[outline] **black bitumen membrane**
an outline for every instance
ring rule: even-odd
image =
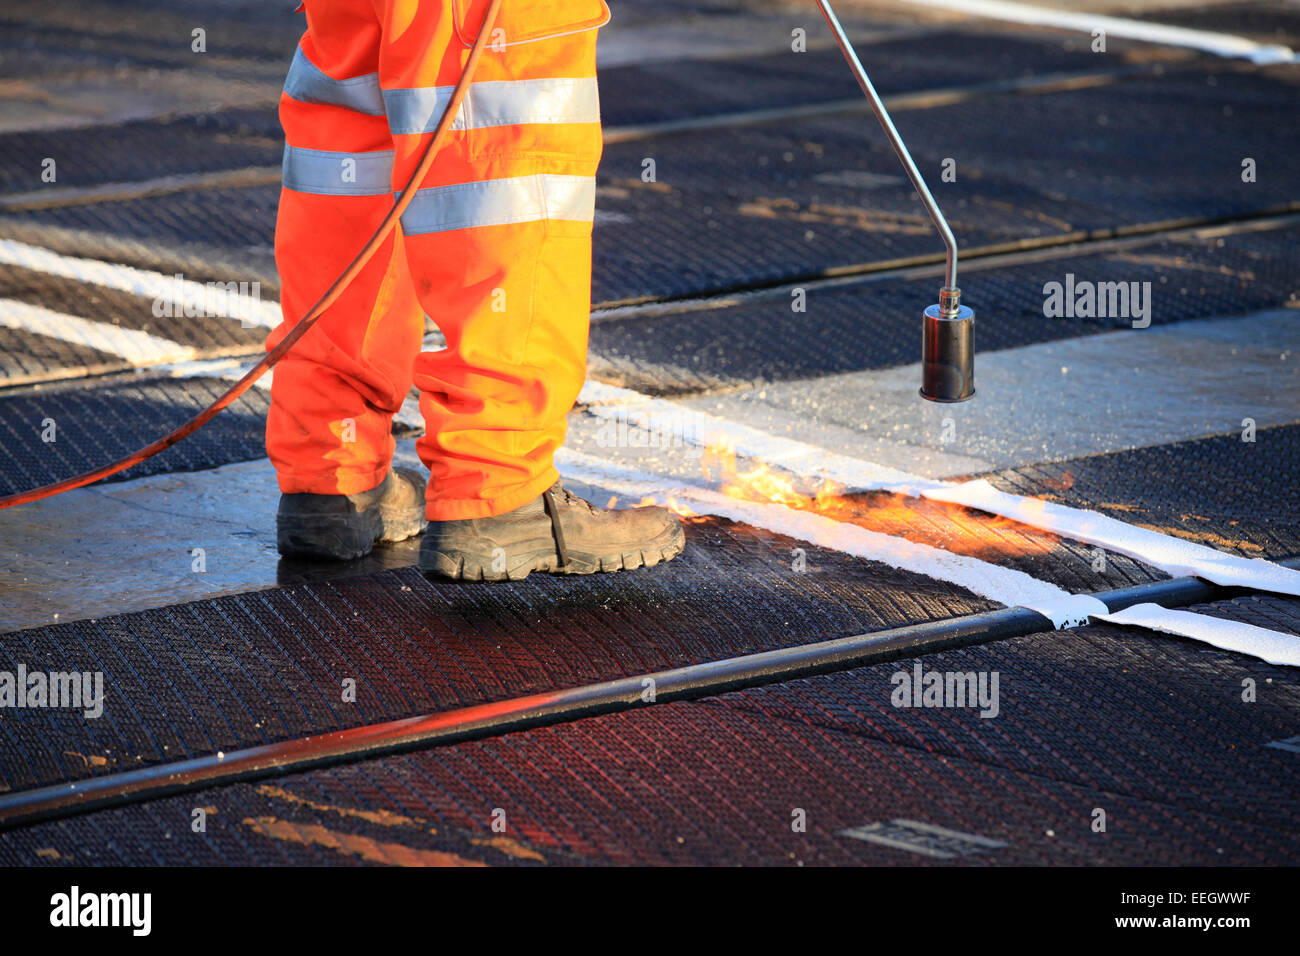
[[[180,379],[127,375],[97,380],[93,385],[60,383],[0,396],[0,442],[7,451],[0,465],[0,495],[29,490],[116,461],[186,422],[228,390],[234,382],[211,378]],[[265,417],[270,402],[264,390],[253,387],[190,438],[107,480],[119,481],[173,471],[192,471],[265,456]]]
[[[267,248],[273,243],[275,214],[280,190],[278,185],[243,188],[202,188],[142,198],[38,209],[22,213],[20,220],[24,224],[95,231],[118,237],[149,240],[161,243],[202,243],[234,253],[253,247]]]
[[[283,136],[274,110],[224,110],[198,116],[132,122],[116,126],[0,134],[0,195],[36,193],[31,199],[39,201],[41,189],[98,187],[108,184],[137,182],[171,176],[256,167],[278,166],[282,160]],[[43,157],[55,158],[57,179],[53,184],[42,181]],[[93,140],[95,149],[86,149],[87,140]]]
[[[736,303],[663,315],[624,315],[595,323],[591,332],[591,369],[602,379],[656,395],[682,395],[913,363],[919,360],[918,327],[923,309],[936,301],[940,276],[917,279],[879,278],[828,286],[791,286]],[[1300,224],[1281,228],[1213,238],[1152,239],[1117,251],[1067,254],[1031,262],[993,267],[969,261],[960,276],[964,303],[976,310],[976,351],[992,351],[1104,332],[1132,325],[1130,319],[1045,317],[1043,285],[1064,282],[1071,273],[1081,280],[1149,282],[1160,307],[1151,309],[1152,325],[1164,325],[1197,318],[1238,316],[1291,304],[1297,293],[1295,266],[1300,238]],[[792,292],[804,288],[804,312],[794,312]]]
[[[60,186],[84,187],[190,173],[279,164],[283,138],[275,109],[223,109],[195,116],[133,121],[119,126],[0,134],[0,195],[43,189],[41,158],[57,157]],[[859,89],[837,50],[819,49],[713,61],[674,61],[612,67],[601,71],[602,121],[609,128],[728,113],[861,99]],[[871,68],[880,74],[882,94],[969,86],[1052,73],[1104,72],[1117,66],[1088,53],[1066,51],[1059,40],[1009,38],[940,32],[880,41],[869,45]],[[934,71],[925,52],[943,46],[959,69]],[[286,69],[297,38],[283,44]],[[88,136],[94,136],[95,150],[83,149]]]
[[[701,117],[752,110],[799,106],[863,98],[858,86],[837,47],[823,47],[796,53],[792,50],[709,61],[674,60],[608,68],[600,72],[603,122],[614,127],[681,121],[683,117]],[[1064,37],[1020,38],[936,29],[917,35],[884,38],[860,45],[859,53],[881,95],[966,87],[1060,73],[1097,73],[1115,69],[1117,62],[1103,60]],[[809,3],[810,18],[791,17],[792,24],[802,22],[813,39],[829,40],[813,5]],[[945,69],[934,69],[934,51],[943,50]]]
[[[1300,9],[1293,4],[1276,3],[1271,0],[1245,0],[1229,4],[1216,3],[1184,8],[1175,7],[1129,14],[1137,19],[1144,19],[1173,26],[1247,36],[1259,42],[1272,43],[1294,47],[1300,43]]]
[[[1236,216],[1292,203],[1300,159],[1286,137],[1276,136],[1276,119],[1294,104],[1295,87],[1281,75],[1195,72],[1127,82],[1103,88],[1025,97],[1006,96],[900,114],[895,121],[964,248],[1033,240],[1044,241],[1145,223]],[[642,296],[649,286],[659,295],[684,296],[875,262],[943,254],[919,202],[869,115],[657,136],[606,147],[599,207],[612,218],[596,229],[597,302]],[[1271,173],[1243,183],[1244,157]],[[939,175],[945,157],[956,159],[956,182],[942,182]],[[655,159],[655,184],[640,181],[646,158]]]
[[[1246,557],[1280,560],[1300,553],[1300,440],[1300,424],[1261,429],[1253,442],[1243,442],[1240,433],[1079,458],[1047,465],[1031,465],[982,475],[999,488],[1013,494],[1044,496],[1066,505],[1106,513],[1120,520],[1146,525]]]
[[[120,366],[121,361],[118,357],[87,346],[20,329],[0,328],[0,375],[7,384],[24,383],[80,373],[85,369],[97,369]]]
[[[1300,696],[1289,671],[1200,645],[1097,625],[927,656],[927,670],[999,673],[1000,713],[984,719],[975,708],[907,709],[892,707],[893,675],[911,666],[888,664],[689,702],[664,705],[251,785],[235,785],[0,835],[0,859],[15,863],[401,863],[475,861],[492,864],[653,863],[799,864],[1275,864],[1292,862],[1300,844],[1296,821],[1300,774],[1292,752],[1267,745],[1293,735]],[[943,859],[843,836],[843,829],[902,820],[937,826],[1005,844]],[[1257,597],[1273,626],[1300,632],[1300,601]],[[190,832],[195,807],[208,808],[207,833]],[[494,840],[489,823],[504,811],[508,838]],[[1245,680],[1262,689],[1254,704],[1241,700]],[[807,819],[807,833],[791,830],[797,810]]]
[[[965,248],[1031,241],[1051,241],[1153,223],[1246,216],[1287,206],[1300,173],[1300,154],[1276,132],[1274,119],[1292,109],[1295,87],[1276,73],[1245,74],[1222,66],[1092,89],[1027,97],[1008,95],[899,115],[898,123],[920,167],[933,177],[936,196]],[[721,292],[898,259],[941,258],[942,250],[919,203],[868,115],[660,135],[607,146],[600,171],[593,294],[594,303]],[[201,242],[233,250],[271,244],[278,187],[202,188],[173,195],[26,211],[23,222],[100,231],[159,242]],[[937,181],[941,163],[956,157],[956,182]],[[1254,159],[1257,181],[1242,182],[1242,160]],[[655,159],[655,183],[642,182],[645,159]],[[1158,107],[1163,121],[1153,125],[1147,117]]]
[[[144,4],[120,0],[98,0],[90,5],[69,0],[44,4],[45,22],[34,21],[29,10],[0,10],[0,75],[28,79],[64,80],[82,70],[171,69],[197,67],[238,77],[242,65],[251,64],[272,67],[287,60],[304,28],[304,17],[292,13],[295,4],[246,4],[236,11],[230,4],[210,2]],[[191,31],[199,25],[205,30],[206,51],[199,53],[191,48]]]
[[[790,553],[796,541],[723,521],[709,521],[690,526],[691,547],[678,562],[639,572],[566,581],[542,574],[504,585],[428,582],[411,568],[340,580],[317,582],[83,622],[12,632],[0,649],[10,673],[22,662],[47,670],[58,658],[93,660],[104,671],[108,707],[101,722],[51,710],[15,711],[3,721],[12,755],[0,770],[10,790],[83,777],[91,768],[65,751],[104,757],[109,771],[429,712],[610,679],[923,620],[938,620],[995,606],[947,584],[828,551],[811,553],[807,572],[792,571]],[[341,704],[341,680],[357,680],[357,704]]]

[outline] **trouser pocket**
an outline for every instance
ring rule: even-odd
[[[505,0],[499,11],[488,43],[495,50],[595,29],[607,23],[611,15],[605,0]],[[472,46],[491,0],[452,0],[454,26],[458,37],[465,46]]]

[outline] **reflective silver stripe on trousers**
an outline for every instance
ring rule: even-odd
[[[485,81],[471,84],[461,108],[452,125],[453,130],[477,129],[520,124],[599,123],[600,119],[597,80],[591,78],[554,78],[508,81]],[[427,133],[435,128],[452,96],[453,86],[384,90],[383,99],[388,113],[390,130],[394,135]]]
[[[292,99],[306,103],[333,105],[370,115],[384,115],[385,109],[377,72],[342,80],[332,79],[311,62],[300,47],[296,51],[283,89]]]
[[[408,236],[467,228],[509,224],[552,219],[590,222],[594,220],[595,177],[546,174],[516,177],[420,189],[402,217],[403,232]]]
[[[389,195],[392,189],[391,177],[395,153],[391,150],[366,152],[337,152],[285,146],[282,166],[282,181],[285,188],[300,192],[324,195],[351,196]]]

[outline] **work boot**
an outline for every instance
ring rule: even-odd
[[[469,580],[521,580],[534,570],[566,574],[585,574],[653,566],[682,552],[686,541],[679,520],[663,507],[645,507],[621,510],[602,510],[564,489],[559,481],[537,498],[511,512],[492,517],[430,522],[420,546],[419,569],[427,576],[438,575]]]
[[[367,555],[376,543],[401,541],[420,533],[425,524],[425,482],[418,473],[410,469],[393,467],[377,488],[353,495],[297,493],[282,495],[277,514],[277,542],[280,555],[314,559],[351,560]]]

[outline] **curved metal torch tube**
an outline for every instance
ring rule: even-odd
[[[958,252],[955,237],[915,164],[902,139],[829,3],[824,0],[816,0],[839,46],[869,101],[895,152],[927,210],[928,214],[946,246],[947,259],[944,291],[957,292],[957,268]]]

